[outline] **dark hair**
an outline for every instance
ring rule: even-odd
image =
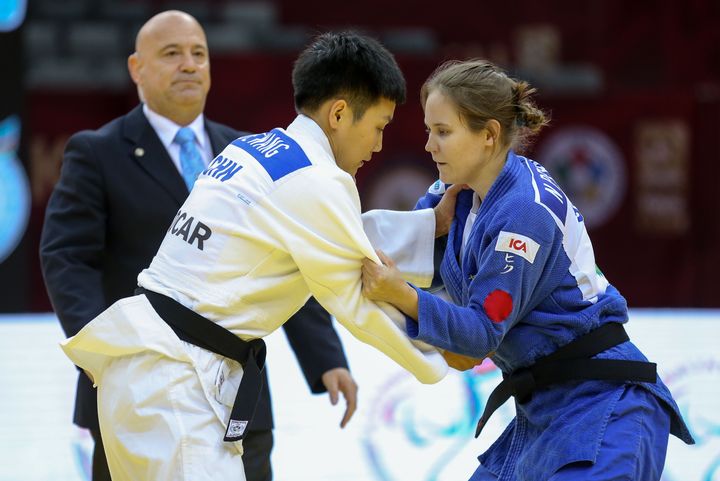
[[[526,82],[511,78],[498,67],[487,61],[475,59],[466,61],[449,61],[439,66],[421,87],[421,100],[423,108],[431,91],[438,90],[452,101],[469,129],[476,132],[485,128],[487,121],[494,118],[502,126],[500,143],[516,149],[527,147],[530,139],[549,123],[549,117],[537,107],[531,97],[537,91]]]
[[[312,112],[319,108],[323,102],[338,96],[346,100],[354,112],[354,120],[359,120],[368,108],[383,98],[399,104],[405,103],[406,95],[405,80],[392,54],[375,39],[352,32],[329,33],[320,35],[303,51],[295,62],[292,74],[295,106],[298,112]]]

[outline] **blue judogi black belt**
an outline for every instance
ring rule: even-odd
[[[266,346],[262,339],[244,341],[226,329],[168,297],[140,287],[134,293],[145,295],[156,312],[173,330],[179,338],[189,343],[236,361],[243,365],[243,374],[230,415],[224,440],[230,442],[243,439],[253,418],[263,383],[263,372],[266,355]]]
[[[475,437],[479,435],[492,414],[513,395],[519,404],[529,401],[534,390],[561,382],[581,380],[602,380],[624,382],[629,381],[655,383],[657,379],[656,364],[648,362],[607,359],[591,359],[591,357],[619,344],[629,341],[629,337],[620,323],[608,323],[578,338],[549,355],[539,359],[531,366],[519,369],[508,375],[503,374],[504,379],[492,392],[477,426]]]

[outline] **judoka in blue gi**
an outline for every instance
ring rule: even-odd
[[[491,395],[478,426],[478,434],[494,409],[513,395],[517,415],[492,447],[478,458],[481,463],[470,480],[574,481],[581,480],[660,480],[670,432],[690,445],[694,442],[670,393],[656,373],[656,369],[629,339],[621,326],[628,321],[627,302],[596,266],[593,249],[581,214],[541,164],[515,153],[517,146],[548,123],[531,98],[534,91],[526,82],[513,80],[491,63],[478,60],[443,64],[423,85],[421,96],[428,133],[426,148],[437,165],[440,178],[418,202],[416,209],[436,206],[450,184],[465,186],[447,220],[451,225],[439,272],[452,303],[403,281],[390,257],[380,253],[384,266],[366,260],[363,267],[363,293],[371,299],[389,302],[407,314],[406,328],[409,336],[446,350],[444,356],[452,367],[467,369],[488,355],[502,371],[504,380]]]

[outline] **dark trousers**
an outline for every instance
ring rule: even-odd
[[[255,431],[251,430],[243,441],[243,445],[244,453],[242,457],[247,481],[272,481],[272,471],[270,461],[270,456],[273,445],[273,435],[272,430]]]
[[[92,465],[92,481],[111,481],[111,478],[107,462],[101,437],[99,430],[90,429],[91,434],[94,441],[94,447]]]
[[[273,445],[273,435],[272,430],[263,430],[261,431],[250,431],[243,441],[244,453],[242,457],[247,481],[272,481],[272,471],[270,461],[270,455]],[[93,452],[92,473],[92,481],[111,481],[111,477],[109,471],[102,441],[99,431],[92,429],[90,431],[95,443]]]

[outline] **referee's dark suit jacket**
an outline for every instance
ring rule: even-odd
[[[150,264],[174,216],[188,195],[186,185],[162,143],[142,111],[142,105],[95,131],[81,131],[70,138],[65,150],[60,179],[56,185],[47,206],[40,246],[41,263],[46,286],[54,309],[67,336],[73,336],[86,324],[117,300],[134,294],[139,272]],[[288,340],[298,359],[312,392],[325,392],[320,376],[329,369],[347,366],[341,343],[326,311],[312,298],[284,327]],[[77,387],[74,422],[80,426],[98,430],[96,392],[87,376],[80,372]],[[243,133],[206,119],[205,126],[215,155]],[[267,379],[250,430],[267,430],[273,427]]]

